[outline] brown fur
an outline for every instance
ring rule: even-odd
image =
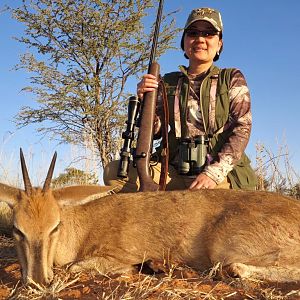
[[[17,241],[19,257],[23,268],[23,276],[25,280],[29,277],[42,284],[51,281],[53,264],[62,265],[71,264],[71,271],[79,271],[85,269],[96,269],[103,273],[118,273],[128,271],[135,265],[147,260],[160,260],[165,257],[181,262],[200,271],[206,271],[220,261],[226,271],[234,275],[276,281],[300,281],[300,202],[274,193],[225,190],[179,191],[167,192],[154,192],[112,195],[81,204],[83,199],[93,199],[92,195],[107,191],[107,187],[90,187],[70,188],[50,191],[45,194],[35,188],[31,200],[21,191],[16,198],[14,192],[4,197],[14,210],[15,237]],[[7,186],[0,185],[0,197],[4,196]]]

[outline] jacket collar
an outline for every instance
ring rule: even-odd
[[[208,71],[207,72],[207,76],[205,77],[214,77],[218,76],[219,72],[220,72],[220,68],[219,68],[216,66],[212,64]],[[181,72],[183,76],[188,77],[188,68],[186,66],[182,65],[181,66],[180,64],[179,69]]]

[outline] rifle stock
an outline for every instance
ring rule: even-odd
[[[154,182],[151,176],[149,167],[152,150],[153,136],[153,128],[155,113],[157,94],[157,90],[145,93],[144,98],[142,104],[142,109],[140,119],[140,126],[137,140],[136,155],[135,155],[137,170],[140,182],[140,191],[156,191],[159,189],[159,185]],[[159,64],[155,62],[150,65],[148,73],[153,75],[159,78],[160,68]]]

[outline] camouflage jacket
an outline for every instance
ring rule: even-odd
[[[217,151],[213,153],[210,161],[206,166],[203,172],[217,183],[222,182],[239,161],[242,157],[250,136],[252,120],[249,90],[244,77],[240,70],[236,69],[230,69],[230,78],[226,92],[226,96],[229,100],[228,111],[216,108],[211,109],[210,100],[202,96],[206,93],[202,89],[202,84],[209,76],[212,83],[214,78],[218,78],[219,68],[212,66],[206,73],[193,77],[188,75],[185,67],[180,67],[181,73],[177,72],[178,80],[174,91],[174,87],[167,86],[168,97],[173,94],[174,96],[172,101],[173,105],[168,109],[172,110],[169,114],[174,116],[173,125],[174,129],[172,134],[178,138],[182,136],[194,137],[200,135],[211,133],[215,134],[224,132],[221,145],[217,147]],[[180,96],[182,87],[182,81],[186,81],[188,86],[186,108],[184,115],[182,112]],[[157,114],[155,131],[159,133],[162,115],[162,110],[161,99],[159,96],[157,107]],[[216,91],[216,87],[212,89],[210,82],[210,91],[206,91],[208,98],[216,97],[213,93],[222,93],[222,91]],[[214,114],[215,119],[211,123],[210,114],[212,109],[215,109]],[[171,163],[176,165],[177,156],[171,156]],[[218,118],[220,118],[226,121],[218,122]],[[220,123],[222,128],[217,128]],[[221,111],[223,116],[218,115]],[[164,76],[167,78],[168,74]]]

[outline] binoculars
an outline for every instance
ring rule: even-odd
[[[126,178],[128,174],[128,170],[130,162],[131,156],[133,155],[132,150],[132,143],[134,139],[134,131],[136,124],[136,122],[140,107],[140,100],[135,96],[131,96],[128,100],[128,118],[126,122],[127,126],[126,125],[126,130],[122,133],[123,145],[123,146],[120,153],[120,158],[117,176],[122,178]]]
[[[204,168],[206,162],[208,150],[209,140],[206,136],[202,135],[193,138],[181,138],[179,141],[179,149],[178,170],[179,174],[184,175],[193,175],[201,173]]]

